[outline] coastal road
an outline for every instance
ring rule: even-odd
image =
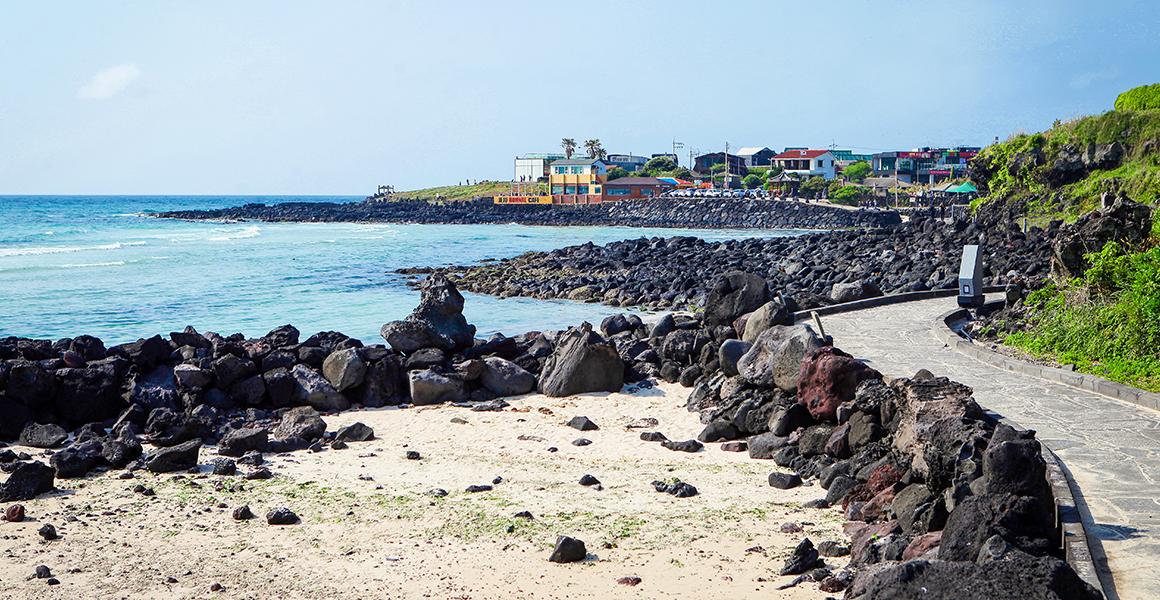
[[[1119,598],[1128,600],[1160,598],[1160,465],[1160,413],[1075,388],[1003,370],[953,351],[935,336],[935,326],[942,326],[939,316],[956,308],[954,297],[892,305],[822,317],[823,325],[838,347],[862,359],[885,375],[909,377],[922,368],[971,386],[978,404],[1029,429],[1035,429],[1038,437],[1062,459],[1080,487],[1095,523],[1094,534],[1103,545]]]

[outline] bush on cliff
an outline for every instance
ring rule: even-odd
[[[1160,245],[1154,239],[1149,248],[1133,254],[1115,242],[1110,242],[1100,251],[1085,256],[1092,265],[1081,278],[1077,278],[1061,286],[1048,286],[1031,294],[1028,299],[1030,328],[1008,335],[1005,342],[1038,356],[1051,358],[1061,363],[1072,363],[1079,370],[1152,391],[1160,391]],[[1160,220],[1153,230],[1160,233]]]
[[[1136,87],[1122,93],[1118,96],[1113,107],[1118,111],[1141,110],[1147,110],[1160,109],[1160,83],[1156,84],[1146,85]]]

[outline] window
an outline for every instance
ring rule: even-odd
[[[564,185],[552,185],[551,193],[554,195],[560,195],[564,193]]]
[[[560,174],[561,175],[566,173],[567,171],[567,167],[559,166],[561,167],[554,167],[554,170],[556,174]]]
[[[630,195],[630,190],[626,188],[614,188],[606,190],[606,194],[609,196],[626,196]]]
[[[568,185],[564,187],[566,188],[564,193],[569,195],[574,194],[576,194],[576,186],[572,185]]]
[[[580,194],[588,194],[589,192],[589,186],[587,185],[578,185],[577,188],[577,193]]]
[[[574,174],[582,174],[584,168],[581,166],[574,166],[572,167],[571,168],[571,173]]]

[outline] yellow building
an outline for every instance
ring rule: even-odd
[[[598,159],[583,158],[558,160],[551,163],[549,175],[549,190],[553,204],[599,204],[603,198],[603,185],[607,178],[608,167],[604,162]]]

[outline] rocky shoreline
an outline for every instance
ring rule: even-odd
[[[1061,224],[1053,223],[1046,229],[1032,227],[1026,232],[1000,214],[983,215],[973,222],[946,223],[938,219],[916,218],[892,228],[838,231],[783,238],[709,241],[691,237],[645,238],[615,242],[600,246],[591,243],[544,252],[534,252],[491,263],[441,268],[419,268],[400,270],[405,274],[443,273],[465,290],[503,297],[561,298],[659,310],[702,309],[720,275],[739,269],[762,276],[769,286],[795,298],[799,310],[893,293],[956,288],[962,249],[966,244],[981,244],[985,253],[984,276],[988,284],[999,285],[1016,282],[1035,288],[1048,276],[1053,242]]]
[[[436,224],[511,224],[554,226],[612,226],[719,229],[724,228],[755,229],[836,229],[859,227],[888,227],[902,222],[899,213],[888,210],[852,210],[823,205],[789,201],[663,198],[650,200],[633,200],[578,207],[497,205],[486,199],[438,204],[425,201],[322,203],[249,204],[226,209],[178,211],[154,213],[156,217],[195,220],[250,220],[274,222],[378,222]]]
[[[0,464],[9,477],[0,487],[0,502],[26,501],[53,489],[55,479],[85,477],[93,471],[211,472],[224,478],[248,467],[247,479],[274,476],[261,466],[263,453],[341,448],[374,437],[372,429],[355,422],[331,433],[319,415],[359,407],[456,404],[480,411],[505,410],[504,398],[536,391],[551,397],[621,389],[627,382],[646,387],[650,377],[679,382],[692,390],[686,404],[707,425],[697,439],[669,440],[661,430],[640,434],[641,443],[657,443],[674,452],[700,452],[712,442],[790,470],[771,472],[768,485],[784,489],[815,481],[826,492],[811,507],[842,506],[850,543],[800,541],[781,570],[791,586],[813,581],[826,593],[848,589],[847,598],[957,597],[962,598],[1100,598],[1060,557],[1053,502],[1034,434],[999,425],[986,418],[966,387],[921,371],[910,379],[890,380],[841,351],[807,325],[793,325],[791,296],[773,293],[762,276],[735,270],[714,281],[701,315],[665,317],[650,327],[634,316],[613,315],[595,328],[587,324],[564,331],[479,339],[462,315],[463,299],[451,281],[437,275],[424,281],[420,306],[406,319],[382,326],[386,345],[367,345],[336,332],[323,332],[302,340],[294,327],[284,325],[257,339],[185,330],[108,348],[91,336],[52,341],[8,338],[0,341],[0,437],[48,451],[48,465],[28,455],[0,449]],[[557,542],[551,561],[584,560],[583,541],[563,536]],[[649,486],[684,498],[696,490],[683,482],[655,482]],[[270,524],[293,524],[299,520],[289,507],[265,515]],[[823,558],[850,555],[849,568],[828,567]],[[569,424],[582,431],[594,425],[578,415]],[[204,457],[204,446],[215,444],[218,458]],[[23,519],[25,508],[9,507],[12,519]],[[41,533],[49,541],[56,535],[47,522]]]

